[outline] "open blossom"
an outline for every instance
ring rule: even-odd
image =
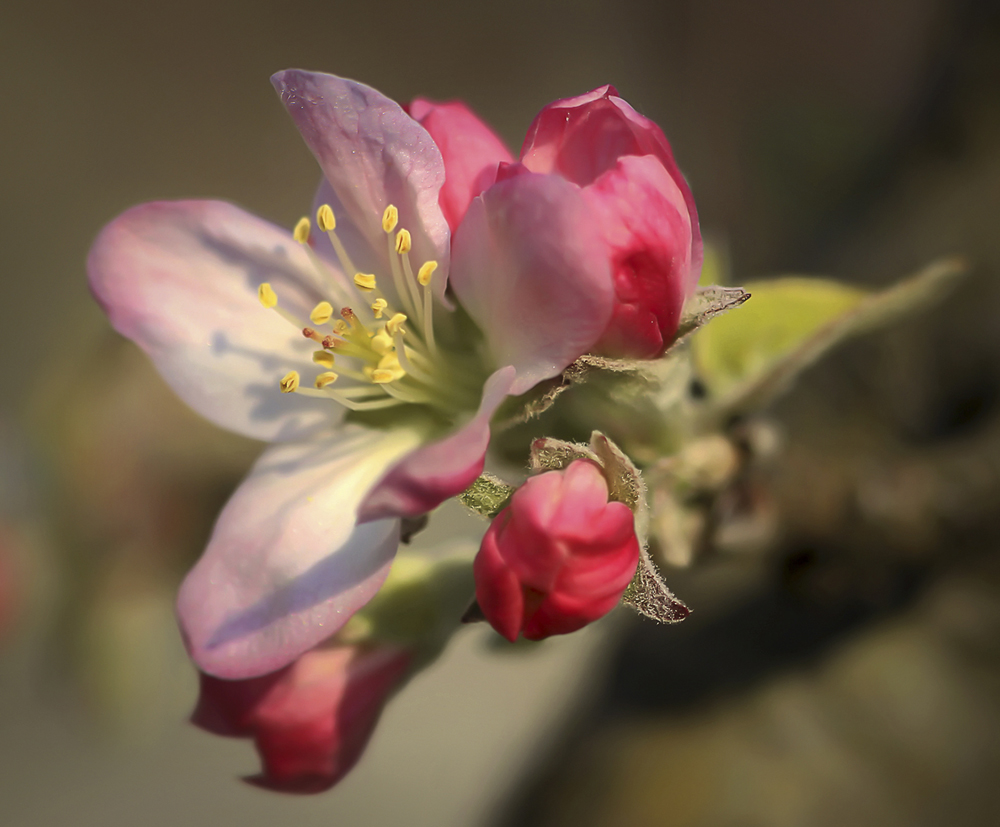
[[[202,670],[217,677],[244,678],[274,672],[334,633],[378,591],[397,548],[401,518],[424,513],[468,486],[481,471],[489,438],[489,420],[501,401],[557,374],[595,343],[610,319],[613,289],[593,215],[576,186],[556,176],[527,175],[492,186],[480,196],[468,189],[455,242],[439,201],[447,166],[433,137],[398,105],[362,83],[290,69],[272,80],[323,171],[314,223],[304,219],[292,234],[220,201],[155,203],[132,208],[104,229],[87,260],[91,287],[116,328],[144,348],[168,382],[191,406],[218,424],[274,444],[260,459],[222,512],[205,552],[182,586],[177,609],[188,650]],[[478,330],[454,316],[452,296],[461,303]],[[458,221],[463,204],[452,201],[450,217]]]
[[[289,232],[219,201],[159,202],[132,208],[104,229],[87,260],[91,288],[118,331],[140,344],[179,395],[210,420],[242,434],[275,443],[266,450],[219,517],[207,549],[180,589],[178,611],[185,641],[200,670],[220,678],[243,679],[273,673],[333,634],[378,591],[398,546],[401,518],[423,514],[465,489],[482,471],[492,416],[505,397],[524,393],[596,348],[654,356],[651,347],[618,347],[634,306],[647,315],[662,295],[618,261],[620,250],[640,247],[647,235],[627,207],[631,190],[663,194],[672,210],[683,181],[644,120],[633,112],[625,118],[637,128],[634,147],[593,134],[595,164],[614,161],[607,175],[581,180],[527,152],[518,166],[494,134],[462,105],[414,101],[408,112],[370,87],[334,76],[291,70],[274,75],[274,86],[324,172],[311,215]],[[694,251],[697,226],[692,205],[679,225],[672,211],[660,216],[669,227],[687,226]],[[576,158],[578,141],[562,140],[560,152]],[[542,130],[534,127],[525,148],[542,146]],[[642,196],[643,210],[659,209],[657,198]],[[622,285],[640,284],[638,301]],[[661,271],[670,280],[684,268]]]
[[[277,672],[244,680],[224,680],[201,673],[199,702],[192,716],[193,723],[216,735],[253,738],[262,762],[262,773],[247,780],[258,786],[293,793],[315,793],[329,788],[342,778],[361,757],[388,697],[409,670],[410,653],[399,647],[335,645],[316,648]]]
[[[577,460],[563,470],[548,472],[529,478],[514,494],[508,507],[498,514],[487,531],[474,564],[477,602],[494,629],[512,642],[521,634],[532,640],[575,631],[608,613],[618,602],[636,572],[640,551],[632,512],[624,503],[608,501],[608,485],[599,467],[588,460]]]

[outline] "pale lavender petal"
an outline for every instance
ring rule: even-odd
[[[514,368],[507,366],[495,372],[486,382],[480,407],[475,417],[450,436],[420,448],[408,455],[388,472],[364,500],[359,510],[359,522],[394,516],[415,516],[429,512],[447,499],[464,491],[482,472],[490,437],[490,418],[509,393],[515,378]]]
[[[496,366],[513,365],[518,374],[510,393],[517,396],[543,380],[555,376],[594,345],[610,319],[614,297],[609,262],[598,219],[577,186],[555,176],[523,173],[502,181],[474,199],[454,239],[451,284],[456,296],[483,332]]]
[[[272,82],[316,159],[346,215],[337,215],[338,223],[344,220],[355,227],[374,253],[372,272],[389,274],[386,238],[381,225],[384,208],[393,203],[399,211],[399,227],[408,229],[412,237],[411,259],[415,268],[431,259],[440,264],[434,281],[444,290],[449,260],[449,227],[437,200],[445,178],[442,156],[428,132],[393,101],[368,86],[331,75],[292,69],[274,74]]]
[[[130,209],[106,227],[95,242],[87,262],[91,289],[117,330],[144,348],[168,383],[196,411],[221,426],[261,440],[298,439],[327,426],[342,413],[339,405],[280,392],[277,383],[288,370],[312,371],[310,353],[315,347],[289,322],[261,306],[256,293],[261,282],[271,282],[283,306],[304,317],[320,298],[317,276],[305,254],[289,233],[224,202],[155,202]]]
[[[404,429],[379,431],[346,425],[328,440],[275,445],[265,452],[220,515],[208,547],[181,587],[177,606],[183,634],[193,660],[201,670],[221,678],[242,679],[273,672],[334,633],[375,594],[387,574],[398,544],[399,520],[383,520],[356,525],[357,506],[386,468],[420,443],[420,434]]]

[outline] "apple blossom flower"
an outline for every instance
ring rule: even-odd
[[[191,721],[208,732],[224,736],[253,738],[262,762],[262,774],[246,779],[256,786],[291,793],[315,793],[331,788],[355,765],[365,748],[389,696],[406,675],[412,658],[406,649],[392,646],[328,645],[311,650],[277,672],[245,680],[224,680],[201,672],[199,700]]]
[[[596,349],[608,355],[654,358],[673,340],[685,299],[696,289],[703,258],[702,243],[693,195],[676,164],[670,146],[661,129],[622,100],[614,86],[607,85],[577,97],[557,101],[543,108],[529,129],[521,151],[521,165],[533,172],[559,175],[581,187],[586,198],[598,215],[612,268],[616,298],[613,316]]]
[[[575,631],[608,613],[617,604],[636,573],[640,552],[632,510],[622,502],[608,502],[608,485],[600,468],[590,460],[576,460],[562,470],[550,471],[529,478],[512,496],[510,504],[495,517],[484,537],[474,564],[477,601],[487,619],[500,634],[513,642],[521,634],[530,641]]]
[[[335,632],[378,591],[397,549],[401,518],[425,513],[466,488],[482,471],[491,417],[502,400],[557,375],[598,341],[611,319],[614,289],[597,216],[577,185],[556,175],[524,174],[505,180],[472,197],[480,179],[441,204],[449,164],[462,166],[463,143],[447,140],[448,162],[427,130],[395,103],[367,86],[332,76],[291,70],[274,75],[274,86],[324,172],[314,215],[288,232],[220,201],[159,202],[131,208],[102,231],[87,260],[91,288],[117,330],[143,347],[167,381],[188,404],[218,425],[272,443],[222,511],[205,552],[180,589],[178,612],[186,644],[199,669],[218,678],[247,679],[279,670]],[[454,297],[473,321],[454,313]],[[479,154],[465,168],[483,167]],[[453,238],[448,220],[459,222]]]

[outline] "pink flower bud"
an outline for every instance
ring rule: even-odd
[[[608,502],[608,486],[599,468],[592,462],[578,459],[562,471],[551,471],[530,478],[515,492],[509,506],[499,513],[486,532],[474,564],[477,601],[493,628],[513,642],[520,633],[532,640],[572,632],[605,615],[617,604],[636,571],[640,551],[631,510],[621,502]]]
[[[598,214],[608,249],[616,297],[613,315],[595,350],[611,355],[647,358],[658,356],[675,335],[684,301],[693,291],[700,275],[703,253],[696,209],[691,191],[675,163],[669,143],[658,126],[632,109],[610,85],[578,97],[556,101],[542,109],[529,129],[521,153],[521,161],[529,171],[559,175],[580,186]]]
[[[407,650],[391,647],[335,646],[311,650],[286,667],[274,673],[245,680],[226,680],[200,673],[200,697],[191,722],[217,735],[253,738],[263,764],[261,775],[246,779],[257,786],[285,792],[316,793],[332,787],[353,767],[363,752],[389,694],[403,678],[411,661]]]

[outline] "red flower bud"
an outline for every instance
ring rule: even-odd
[[[519,633],[532,640],[575,631],[608,613],[619,601],[636,570],[640,552],[631,510],[621,502],[608,502],[608,486],[599,468],[592,462],[579,459],[560,471],[550,471],[528,479],[514,494],[509,506],[498,514],[487,531],[474,564],[477,601],[492,626],[507,639],[515,641]]]
[[[253,738],[264,767],[261,775],[246,779],[255,785],[284,792],[313,793],[329,789],[351,769],[362,754],[389,695],[403,677],[411,660],[407,650],[389,647],[335,646],[311,650],[278,672],[245,680],[226,680],[200,673],[200,696],[191,722],[216,735]]]
[[[650,358],[658,356],[675,335],[684,301],[694,290],[700,274],[703,255],[695,202],[688,186],[675,163],[669,143],[660,128],[626,103],[610,85],[581,96],[557,101],[543,108],[529,129],[521,153],[521,161],[529,171],[559,175],[582,187],[585,195],[600,217],[612,270],[616,299],[613,316],[595,350],[610,355]]]

